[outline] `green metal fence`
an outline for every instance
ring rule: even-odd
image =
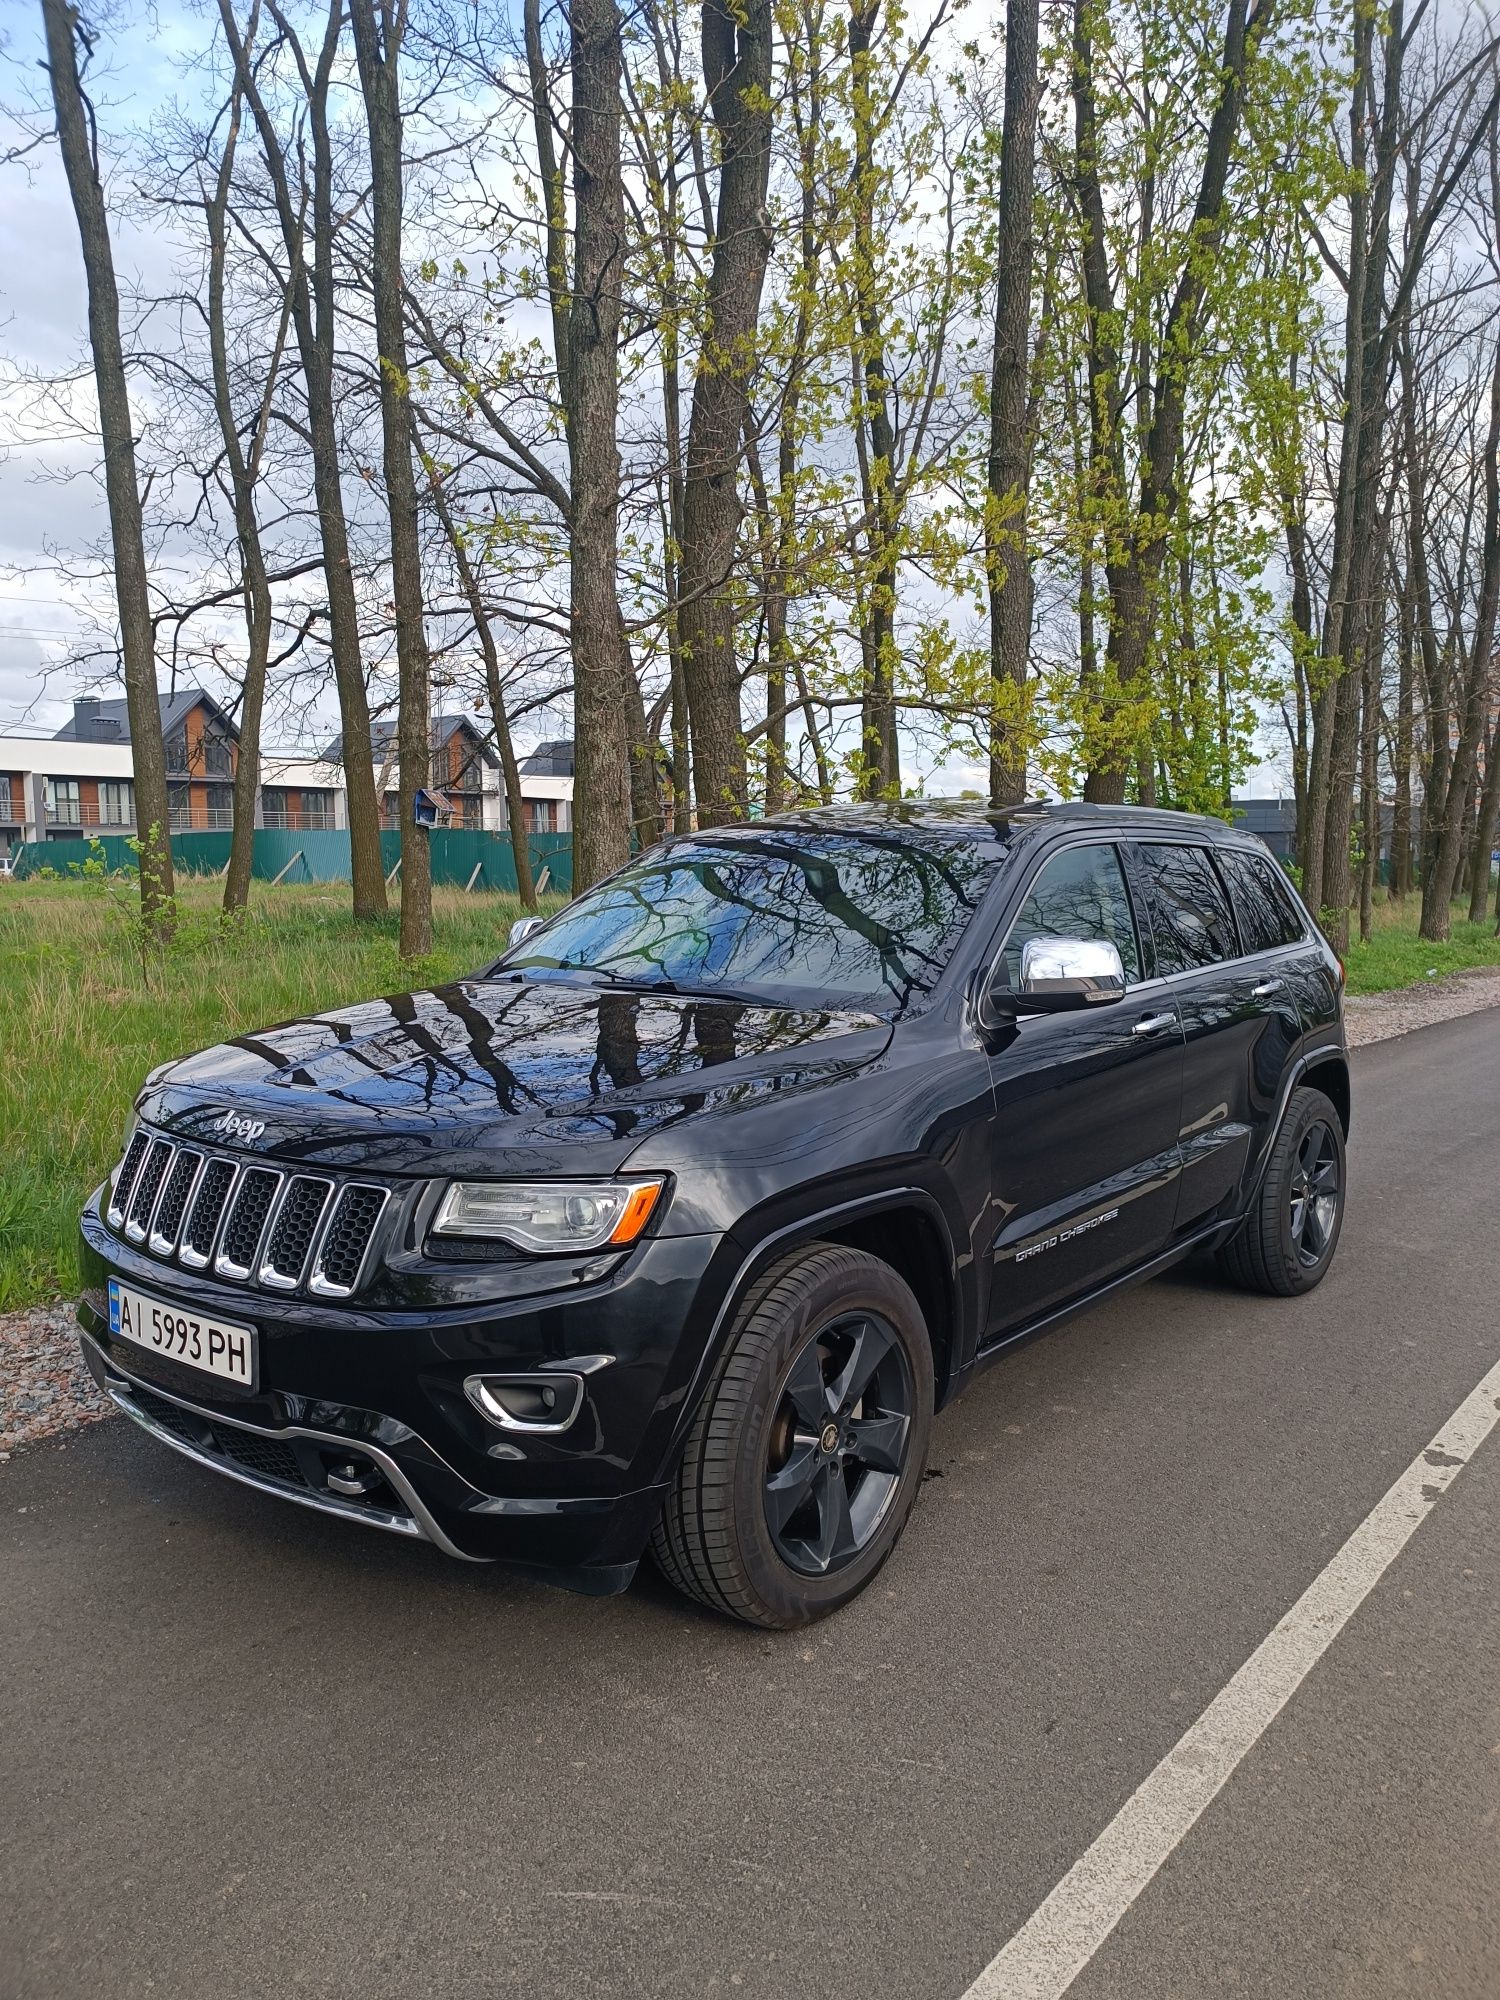
[[[351,874],[348,830],[294,830],[257,828],[253,840],[252,878],[264,881],[349,881]],[[515,894],[517,887],[513,848],[508,834],[464,829],[435,829],[421,837],[429,840],[434,883]],[[134,848],[127,836],[103,835],[96,840],[31,842],[15,850],[15,872],[20,879],[50,868],[61,875],[74,871],[93,858],[101,858],[109,870],[133,870],[138,863]],[[215,876],[228,866],[231,836],[226,832],[179,832],[172,837],[174,869],[183,876]],[[546,870],[546,893],[571,893],[572,847],[570,834],[534,834],[526,840],[534,879],[538,884]],[[395,869],[401,854],[402,834],[391,830],[381,834],[382,860],[387,876]]]

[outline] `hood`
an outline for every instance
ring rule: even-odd
[[[685,996],[587,989],[563,983],[476,979],[331,1011],[235,1038],[155,1072],[141,1104],[145,1117],[185,1137],[321,1165],[428,1173],[474,1171],[478,1155],[488,1171],[612,1171],[653,1131],[767,1094],[807,1089],[872,1063],[890,1040],[890,1023],[868,1012],[784,1008]]]

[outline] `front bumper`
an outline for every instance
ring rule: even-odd
[[[234,1289],[152,1258],[109,1231],[94,1199],[82,1218],[83,1292],[79,1307],[85,1357],[106,1395],[151,1434],[197,1462],[260,1490],[436,1546],[452,1556],[524,1565],[594,1592],[627,1584],[660,1510],[690,1386],[697,1377],[717,1303],[720,1238],[663,1237],[643,1245],[596,1286],[486,1304],[434,1300],[426,1311],[380,1312]],[[111,1272],[182,1309],[255,1323],[260,1339],[260,1380],[252,1393],[111,1335],[106,1288]],[[591,1358],[582,1407],[566,1432],[519,1436],[488,1421],[463,1392],[473,1373],[564,1366],[570,1357]]]

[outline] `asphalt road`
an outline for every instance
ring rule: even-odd
[[[1500,1356],[1500,1010],[1359,1052],[1349,1218],[1334,1273],[1312,1298],[1287,1304],[1243,1297],[1201,1271],[1173,1274],[1001,1361],[937,1427],[932,1477],[897,1557],[864,1601],[805,1636],[767,1636],[715,1621],[646,1578],[625,1598],[591,1603],[322,1521],[200,1473],[120,1421],[19,1455],[0,1471],[0,1997],[132,1995],[571,2000],[587,1994],[960,1997]],[[1072,1988],[1076,2000],[1214,1996],[1500,1997],[1500,1431],[1494,1432]]]

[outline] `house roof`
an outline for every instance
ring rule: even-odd
[[[572,738],[540,742],[520,763],[520,770],[525,774],[567,777],[575,775],[575,750]]]
[[[104,725],[103,729],[80,736],[78,706],[72,719],[54,732],[53,741],[93,741],[107,743],[127,743],[131,740],[127,703],[124,698],[98,699],[93,715],[94,723]],[[211,710],[216,718],[233,737],[238,738],[238,728],[216,701],[202,689],[187,689],[170,696],[158,696],[163,737],[170,735],[193,709],[201,704]]]
[[[491,768],[498,768],[498,757],[470,716],[459,713],[432,717],[430,745],[434,751],[445,747],[454,734],[462,729],[472,737],[484,762]],[[372,750],[377,759],[395,753],[398,723],[396,717],[385,717],[371,721]],[[320,753],[324,761],[342,763],[342,736],[335,736]]]

